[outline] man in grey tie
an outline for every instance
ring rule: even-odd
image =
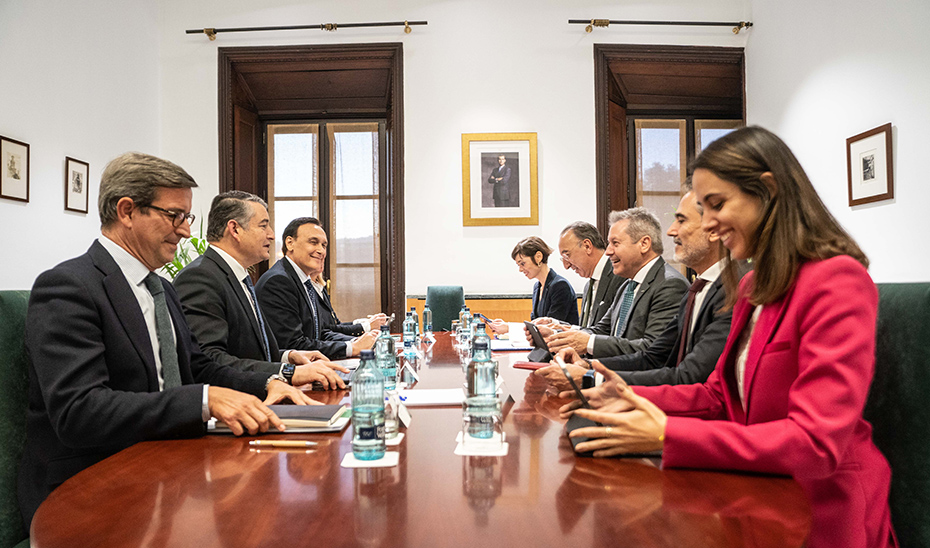
[[[662,259],[661,227],[656,216],[643,207],[610,213],[609,220],[611,226],[608,236],[608,245],[605,252],[612,264],[614,274],[628,279],[618,291],[611,308],[594,327],[560,332],[545,331],[548,347],[553,354],[569,346],[579,353],[599,357],[633,353],[647,348],[675,315],[682,297],[688,289],[688,284],[683,276]]]
[[[209,212],[206,237],[210,244],[205,253],[186,266],[177,276],[174,281],[186,318],[203,351],[217,362],[244,370],[253,370],[277,374],[295,386],[319,381],[325,388],[340,389],[346,386],[333,369],[348,370],[327,360],[317,351],[281,350],[257,303],[252,281],[247,268],[268,260],[274,237],[266,204],[260,197],[243,191],[230,191],[214,197]]]
[[[25,342],[30,361],[30,379],[26,442],[19,472],[18,487],[20,506],[27,529],[39,504],[61,483],[85,468],[137,442],[147,440],[202,436],[211,416],[226,422],[236,435],[285,428],[267,405],[288,398],[300,404],[313,403],[304,393],[264,372],[244,372],[217,363],[202,353],[187,324],[173,286],[153,273],[173,258],[180,239],[190,235],[193,178],[176,164],[145,154],[127,153],[109,163],[102,175],[98,204],[102,236],[83,254],[39,275],[33,287],[26,319]]]

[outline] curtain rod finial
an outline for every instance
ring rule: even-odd
[[[215,28],[203,28],[203,33],[208,37],[210,41],[215,41],[216,37],[216,33]]]

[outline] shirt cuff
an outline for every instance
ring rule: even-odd
[[[365,332],[367,332],[371,330],[371,322],[367,318],[363,318],[361,319],[357,319],[352,323],[358,324],[362,326]]]
[[[594,344],[596,335],[592,334],[591,334],[589,338],[586,346],[586,350],[588,354],[593,354],[594,352]]]
[[[291,351],[292,350],[284,350],[281,357],[281,362],[286,363],[290,363],[289,359],[289,355]]]
[[[211,414],[209,410],[209,406],[208,391],[209,387],[208,383],[203,385],[202,405],[201,414],[202,418],[202,422],[207,422],[211,419]]]
[[[352,341],[347,341],[345,342],[346,346],[346,357],[351,357],[354,355],[353,350]]]

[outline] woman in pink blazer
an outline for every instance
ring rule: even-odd
[[[693,188],[703,209],[703,228],[722,241],[733,259],[752,259],[755,269],[738,284],[732,270],[724,276],[733,317],[729,338],[714,372],[704,384],[628,388],[618,376],[594,363],[609,381],[589,391],[596,411],[577,409],[577,401],[563,407],[563,415],[576,413],[605,425],[574,430],[571,435],[594,438],[576,448],[599,456],[662,449],[664,466],[733,470],[789,475],[797,479],[810,499],[813,517],[809,547],[896,547],[888,503],[891,469],[871,438],[871,425],[861,417],[874,371],[875,328],[878,302],[877,290],[867,272],[868,259],[826,209],[794,155],[777,136],[756,126],[738,130],[710,144],[694,162]]]

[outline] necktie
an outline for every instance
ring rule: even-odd
[[[315,290],[311,280],[307,280],[304,284],[307,290],[311,309],[314,321],[314,329],[315,339],[321,339],[320,324],[316,304]]]
[[[583,314],[581,324],[582,327],[588,327],[588,323],[591,309],[593,308],[592,299],[593,301],[593,293],[594,279],[589,279],[584,298]]]
[[[696,296],[703,288],[708,281],[697,277],[689,289],[686,302],[684,321],[682,325],[682,330],[677,363],[681,363],[686,353],[693,315]]]
[[[173,333],[173,329],[164,292],[164,288],[157,273],[151,272],[144,279],[145,285],[153,297],[155,308],[156,332],[159,348],[159,355],[162,367],[161,371],[165,389],[181,386],[176,344]]]
[[[636,287],[638,286],[638,282],[631,280],[627,284],[621,299],[617,322],[614,336],[621,337],[624,332],[631,309],[635,294]]]
[[[265,326],[261,312],[257,301],[257,297],[250,276],[246,275],[242,280],[247,289],[256,314],[261,334],[265,359],[267,361],[271,361],[270,350]]]

